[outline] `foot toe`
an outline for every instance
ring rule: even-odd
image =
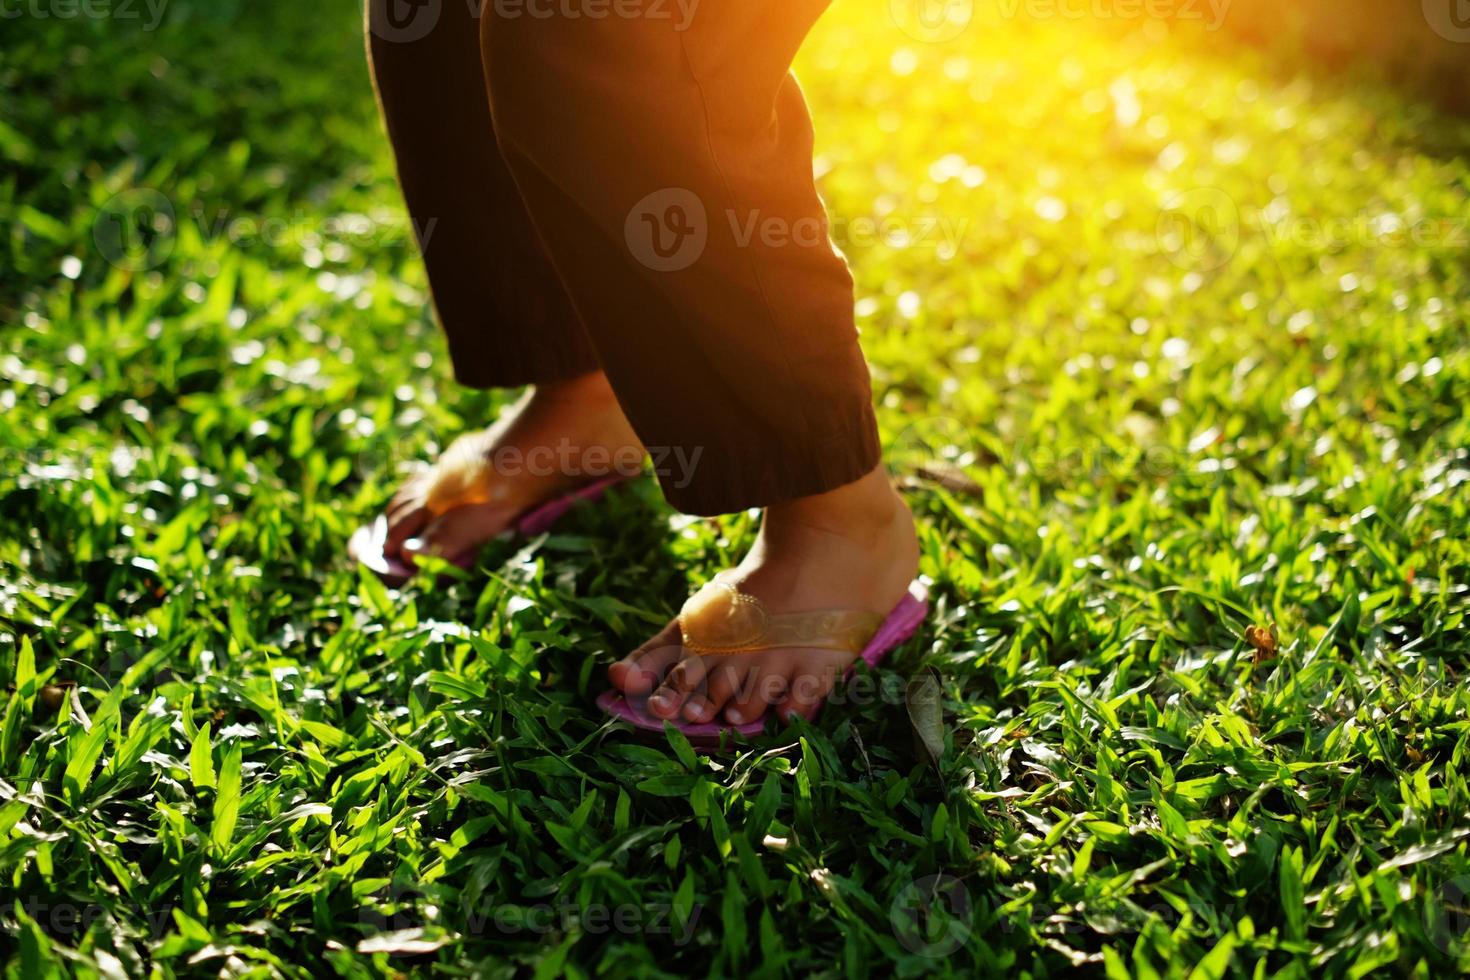
[[[702,694],[697,693],[690,696],[683,706],[681,713],[682,717],[688,721],[698,723],[704,723],[710,721],[716,713],[716,709],[710,699]]]
[[[404,551],[417,555],[430,554],[453,562],[472,555],[478,547],[503,531],[508,524],[510,516],[497,508],[477,505],[455,508],[426,523],[417,537],[412,537],[402,543]]]
[[[671,624],[621,660],[614,663],[609,669],[609,679],[615,687],[627,694],[636,696],[647,695],[655,689],[668,669],[683,655],[676,622]]]
[[[704,690],[691,695],[683,710],[684,717],[689,721],[703,723],[714,721],[738,691],[749,668],[747,664],[731,662],[736,658],[726,657],[709,667]]]
[[[776,659],[752,668],[740,690],[733,696],[724,713],[726,721],[734,725],[742,725],[758,721],[763,718],[769,705],[782,697],[787,687],[789,668],[783,661]]]
[[[419,534],[429,522],[430,515],[424,507],[413,507],[389,512],[387,519],[387,527],[382,549],[385,556],[398,557],[401,553],[404,543]]]
[[[836,681],[838,671],[829,664],[802,662],[797,664],[790,677],[785,695],[776,704],[777,716],[784,721],[791,721],[796,714],[808,720],[814,717],[817,710],[832,690]]]
[[[690,696],[697,693],[703,695],[706,673],[703,657],[687,656],[670,670],[663,683],[650,698],[648,705],[650,711],[658,717],[672,719],[678,717],[683,706]]]

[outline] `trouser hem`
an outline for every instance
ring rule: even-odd
[[[499,336],[493,349],[489,343],[471,346],[450,341],[450,356],[454,377],[459,384],[476,389],[511,388],[534,384],[569,380],[602,370],[600,362],[589,346],[539,346],[532,350],[502,347],[503,336]],[[451,337],[462,335],[462,331],[445,331]]]
[[[674,508],[691,515],[710,516],[768,506],[837,489],[867,475],[881,463],[881,449],[874,412],[870,404],[855,410],[846,424],[818,441],[794,436],[748,439],[719,445],[689,446],[666,450],[651,448],[654,465],[665,497]]]

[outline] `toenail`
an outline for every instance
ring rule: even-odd
[[[744,717],[742,713],[734,709],[730,709],[727,713],[730,721],[735,724],[744,724]]]

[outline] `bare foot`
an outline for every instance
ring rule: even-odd
[[[470,553],[510,527],[523,511],[608,475],[637,473],[645,452],[622,412],[603,373],[597,371],[574,380],[538,385],[486,430],[457,438],[428,470],[407,480],[388,505],[384,556],[402,559],[425,553],[453,560]]]
[[[885,616],[901,601],[917,572],[918,544],[911,514],[881,466],[863,478],[837,490],[767,508],[756,544],[738,567],[720,579],[759,599],[774,614],[830,610],[866,611]],[[677,621],[609,669],[612,685],[631,697],[649,696],[648,711],[656,717],[704,723],[719,719],[737,725],[757,721],[772,705],[784,720],[796,712],[809,719],[857,655],[830,649],[777,649],[749,653],[700,655],[684,649]]]

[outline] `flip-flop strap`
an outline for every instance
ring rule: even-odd
[[[780,614],[770,613],[758,598],[743,593],[729,583],[716,581],[708,584],[684,604],[678,619],[684,648],[700,654],[734,654],[780,648],[830,649],[860,654],[883,622],[883,615],[862,611],[836,610]]]

